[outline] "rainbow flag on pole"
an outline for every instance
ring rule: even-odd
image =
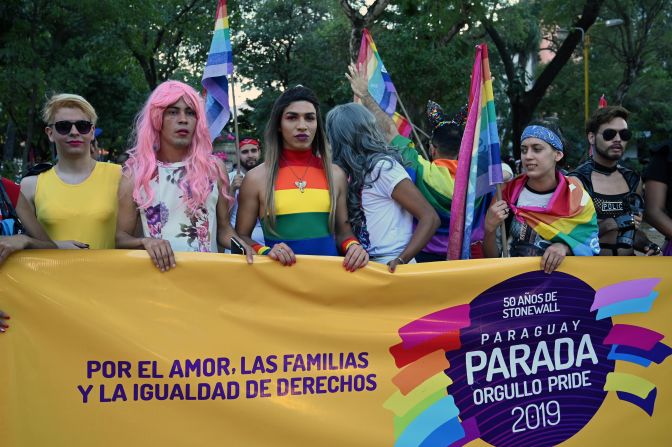
[[[467,121],[460,149],[451,212],[448,255],[450,259],[469,259],[471,243],[483,239],[484,233],[483,225],[485,216],[497,184],[503,183],[499,140],[494,103],[494,97],[489,64],[487,44],[476,45],[476,55],[472,73]]]
[[[227,75],[233,74],[233,60],[229,25],[226,4],[226,0],[219,0],[213,37],[202,80],[202,85],[206,91],[205,105],[207,122],[211,140],[217,138],[230,118],[230,112]]]
[[[374,41],[367,29],[364,28],[357,62],[364,67],[368,78],[368,91],[381,108],[385,112],[392,117],[399,133],[404,137],[408,137],[411,132],[411,126],[408,120],[402,115],[396,112],[397,96],[396,90],[390,76],[383,63]]]
[[[411,125],[407,119],[402,115],[397,112],[396,111],[392,117],[398,132],[404,137],[408,138],[412,130]]]

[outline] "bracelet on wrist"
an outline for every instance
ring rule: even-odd
[[[350,237],[346,239],[341,243],[341,252],[344,256],[346,254],[349,248],[353,245],[361,245],[357,239],[353,237]]]
[[[398,257],[397,257],[391,261],[390,262],[390,263],[394,261],[398,261],[398,264],[406,264],[406,261],[400,256]]]
[[[266,255],[270,252],[271,248],[267,246],[262,245],[258,243],[256,243],[252,245],[253,250],[259,255]]]

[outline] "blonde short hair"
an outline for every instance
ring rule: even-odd
[[[47,101],[42,111],[42,116],[45,123],[49,124],[53,123],[54,116],[59,109],[64,108],[76,108],[81,110],[88,117],[91,122],[95,125],[97,121],[97,115],[92,105],[85,99],[81,96],[74,94],[63,93],[54,95]]]

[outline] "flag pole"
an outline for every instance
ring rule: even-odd
[[[420,128],[421,127],[416,126],[409,121],[409,122],[412,126],[415,129],[419,132],[424,136],[429,139],[431,139],[431,136],[429,135]]]
[[[405,117],[411,125],[411,129],[423,154],[425,159],[429,160],[429,157],[416,131],[416,127],[411,121],[399,94],[397,92],[397,99],[400,105]]]
[[[507,258],[510,257],[509,253],[508,240],[506,232],[506,219],[500,223],[501,234],[502,246],[503,257]],[[502,191],[501,184],[496,184],[496,201],[502,200]]]
[[[241,170],[240,163],[240,157],[239,134],[238,127],[237,110],[235,92],[235,77],[233,73],[230,75],[231,83],[231,91],[233,106],[234,125],[235,139],[236,163],[236,175],[240,175]]]

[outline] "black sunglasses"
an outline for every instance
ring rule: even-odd
[[[628,141],[632,138],[632,133],[629,129],[625,128],[626,129],[617,130],[609,128],[610,129],[606,129],[602,132],[603,140],[608,141],[613,140],[618,133],[622,141]]]
[[[74,125],[80,134],[87,134],[92,130],[93,125],[90,121],[82,120],[76,121],[60,121],[56,122],[51,125],[59,134],[64,135],[69,134],[72,127]]]

